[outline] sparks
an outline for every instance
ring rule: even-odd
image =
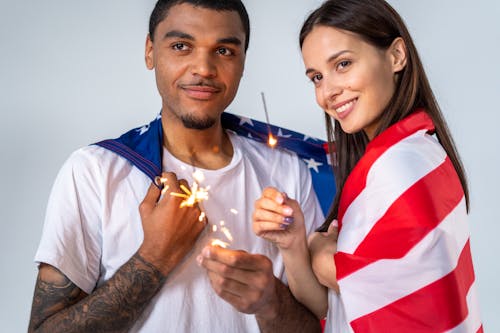
[[[223,248],[227,248],[229,245],[229,243],[221,241],[222,240],[216,239],[214,239],[211,241],[211,245],[214,246],[219,246]]]
[[[192,207],[196,204],[200,202],[208,199],[208,193],[209,187],[199,187],[198,182],[194,181],[190,189],[185,186],[181,184],[180,187],[184,193],[171,192],[170,195],[173,196],[184,198],[180,205],[180,208],[187,207]]]
[[[229,241],[232,242],[233,240],[232,234],[230,232],[228,228],[224,227],[222,227],[221,230]]]
[[[199,218],[199,222],[204,222],[204,221],[206,217],[205,211],[204,213],[203,210],[200,214],[198,220]]]

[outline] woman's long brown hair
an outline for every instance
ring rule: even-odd
[[[355,33],[367,42],[380,49],[386,50],[396,38],[401,37],[405,42],[407,54],[407,62],[405,68],[399,73],[395,92],[383,113],[380,125],[375,136],[420,108],[424,109],[434,122],[435,132],[440,142],[453,164],[461,183],[465,195],[467,210],[469,210],[469,194],[466,176],[463,166],[451,135],[431,88],[413,41],[400,15],[387,3],[383,0],[328,0],[320,7],[310,14],[303,25],[300,34],[300,45],[301,49],[305,39],[316,26],[326,26]],[[326,231],[332,220],[337,218],[340,198],[346,179],[364,153],[369,140],[363,131],[352,134],[348,134],[342,130],[340,124],[325,113],[326,127],[331,159],[334,163],[334,171],[337,189],[336,195],[324,223],[317,231]]]

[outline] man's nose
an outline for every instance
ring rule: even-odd
[[[216,76],[217,72],[216,59],[213,58],[216,56],[207,52],[199,52],[194,58],[191,67],[191,73],[194,75],[198,75],[202,77],[206,77],[211,78]]]

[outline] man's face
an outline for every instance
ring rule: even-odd
[[[148,37],[146,44],[146,64],[149,69],[155,69],[157,86],[162,99],[163,109],[161,113],[171,121],[180,120],[186,128],[203,129],[208,128],[216,123],[220,115],[232,101],[235,96],[243,73],[245,56],[245,34],[241,20],[237,12],[231,11],[218,11],[193,6],[189,4],[182,4],[171,7],[163,21],[157,26],[154,37],[154,42]]]

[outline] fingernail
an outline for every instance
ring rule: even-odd
[[[335,227],[338,227],[338,221],[339,220],[335,219],[331,222]]]
[[[294,217],[290,216],[287,216],[283,218],[283,220],[286,224],[290,224],[294,222]]]
[[[210,254],[210,249],[208,247],[204,247],[206,248],[203,248],[202,253],[203,257],[208,258],[209,258]]]
[[[203,259],[204,258],[200,255],[199,254],[196,258],[196,260],[199,266],[201,266]]]
[[[280,227],[282,230],[287,229],[288,225],[286,224],[280,224]]]
[[[284,209],[283,207],[283,213],[286,215],[292,215],[293,211],[293,209],[289,207],[285,207]]]
[[[284,199],[284,198],[282,194],[281,195],[277,195],[276,198],[276,202],[281,205],[282,203],[283,205]]]

